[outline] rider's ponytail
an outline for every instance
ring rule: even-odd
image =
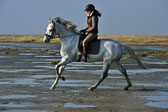
[[[99,11],[95,9],[94,12],[97,16],[101,17],[102,13],[99,12]]]

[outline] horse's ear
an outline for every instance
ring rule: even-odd
[[[49,18],[49,24],[51,22],[51,18]]]
[[[54,23],[54,20],[52,18],[51,23]]]

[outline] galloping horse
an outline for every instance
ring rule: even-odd
[[[55,66],[57,76],[54,83],[53,84],[50,89],[54,89],[59,80],[60,79],[64,80],[66,79],[62,76],[60,75],[63,73],[64,69],[68,63],[75,61],[76,61],[79,59],[79,55],[78,44],[80,35],[77,31],[76,29],[76,25],[72,24],[71,22],[67,21],[64,20],[59,17],[53,19],[49,19],[49,22],[45,36],[43,41],[47,43],[57,35],[60,38],[61,42],[61,48],[60,53],[62,58],[60,62]],[[122,56],[123,52],[123,49],[133,57],[141,68],[145,68],[142,64],[138,57],[137,57],[132,49],[127,45],[121,44],[113,40],[109,39],[101,39],[100,42],[100,50],[98,54],[88,54],[88,61],[103,61],[103,73],[100,80],[93,86],[87,89],[90,91],[92,91],[97,88],[100,83],[108,76],[108,71],[111,64],[113,64],[117,66],[119,71],[124,75],[126,79],[128,84],[124,89],[124,90],[128,90],[132,85],[130,80],[128,76],[125,68],[121,65],[120,60]]]

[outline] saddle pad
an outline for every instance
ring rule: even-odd
[[[97,39],[93,41],[88,45],[88,49],[87,54],[98,54],[100,50],[100,40]]]

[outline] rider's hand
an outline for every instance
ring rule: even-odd
[[[80,33],[85,33],[87,31],[84,30],[80,30]]]

